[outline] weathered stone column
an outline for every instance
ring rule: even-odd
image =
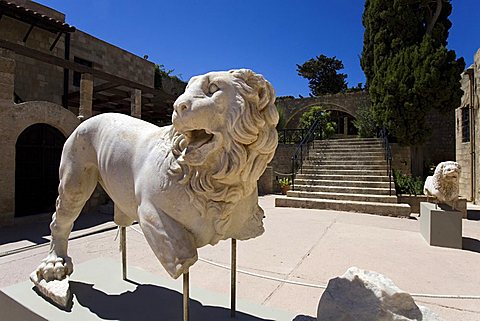
[[[348,134],[348,117],[344,117],[344,133],[343,133],[346,137]]]
[[[14,92],[15,64],[14,53],[8,50],[0,50],[0,110],[10,107],[13,104]]]
[[[137,89],[134,89],[131,93],[131,116],[138,118],[141,118],[141,90]]]
[[[92,112],[93,90],[93,75],[86,73],[81,74],[80,89],[80,103],[78,116],[82,121],[92,116]]]

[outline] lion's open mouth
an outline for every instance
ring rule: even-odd
[[[186,139],[189,147],[193,149],[197,149],[200,148],[205,145],[210,143],[213,139],[214,135],[210,133],[209,133],[205,130],[202,129],[198,130],[194,130],[188,131],[183,134]]]
[[[194,130],[185,131],[183,134],[185,138],[187,145],[184,151],[184,160],[193,165],[199,165],[203,164],[206,160],[208,155],[214,150],[215,150],[218,142],[218,140],[214,134],[206,130],[202,129]]]

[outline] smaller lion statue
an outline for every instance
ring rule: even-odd
[[[451,161],[446,161],[438,164],[434,172],[434,175],[427,177],[424,187],[424,193],[427,197],[427,198],[431,196],[436,198],[437,202],[444,203],[450,206],[455,210],[456,203],[459,195],[459,177],[461,170],[461,166],[457,162]]]

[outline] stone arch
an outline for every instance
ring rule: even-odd
[[[333,103],[328,102],[326,103],[312,103],[305,106],[299,108],[295,110],[285,122],[285,127],[289,127],[289,123],[297,119],[306,111],[312,107],[317,106],[324,106],[326,110],[339,111],[343,112],[351,116],[356,119],[356,113],[354,113],[349,109],[344,106]]]
[[[58,194],[59,174],[58,168],[59,168],[62,150],[66,139],[65,135],[56,128],[50,125],[43,123],[36,123],[28,127],[18,136],[15,148],[15,217],[19,217],[53,212],[56,198]]]
[[[32,125],[40,123],[49,125],[57,129],[67,138],[80,123],[75,114],[59,105],[53,103],[42,101],[30,101],[19,104],[11,104],[0,106],[0,145],[3,155],[0,159],[0,168],[2,168],[2,175],[0,175],[0,183],[4,188],[0,189],[0,225],[7,224],[13,224],[14,220],[15,206],[15,163],[16,153],[15,148],[18,137],[25,129]]]
[[[338,111],[346,114],[355,119],[359,106],[369,103],[369,98],[367,93],[363,91],[354,92],[331,94],[321,96],[300,98],[288,97],[278,97],[275,104],[284,111],[285,123],[289,123],[294,119],[302,112],[311,107],[317,105],[328,106],[328,110]]]
[[[14,105],[6,117],[11,116],[10,120],[15,121],[15,126],[5,125],[12,131],[11,135],[15,137],[15,141],[21,133],[28,127],[34,124],[39,123],[47,124],[59,130],[67,138],[80,123],[76,115],[67,109],[59,105],[50,102],[40,101],[30,101],[23,103]],[[1,122],[6,120],[3,118],[0,122],[0,126],[5,126]]]

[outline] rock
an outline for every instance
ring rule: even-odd
[[[34,284],[39,292],[44,296],[52,301],[61,307],[66,308],[68,307],[72,300],[72,297],[69,286],[69,276],[61,280],[57,280],[47,281],[43,278],[39,278],[36,271],[35,271],[30,274],[30,279]]]
[[[321,297],[317,311],[317,321],[415,321],[442,321],[438,316],[426,308],[417,306],[414,300],[410,294],[401,290],[394,284],[392,280],[374,271],[366,271],[355,267],[350,267],[344,275],[330,280],[326,289]]]

